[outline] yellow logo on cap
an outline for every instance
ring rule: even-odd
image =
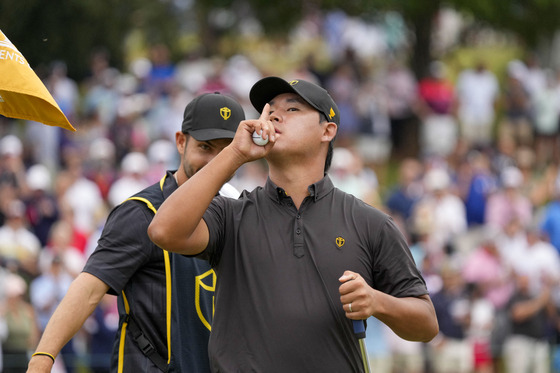
[[[343,246],[345,242],[345,239],[341,237],[337,237],[335,241],[337,246],[339,247],[339,248]]]
[[[331,106],[329,114],[329,118],[331,119],[336,115],[332,107]]]
[[[294,85],[298,83],[300,81],[297,80],[293,80],[289,82],[290,85]]]
[[[228,107],[224,107],[220,109],[220,114],[224,120],[226,120],[230,118],[231,114],[231,110]]]

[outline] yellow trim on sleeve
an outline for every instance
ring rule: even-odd
[[[165,175],[160,179],[159,186],[160,184],[160,189],[163,190],[164,183],[166,179],[167,175]]]
[[[131,200],[137,200],[145,203],[154,213],[154,215],[157,211],[153,205],[150,201],[144,198],[140,197],[131,197],[126,200],[126,201]]]

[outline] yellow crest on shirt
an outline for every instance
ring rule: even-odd
[[[216,274],[212,268],[210,270],[202,274],[195,277],[196,286],[195,287],[195,303],[196,311],[201,321],[205,326],[209,330],[211,330],[211,322],[207,319],[211,317],[211,315],[205,316],[201,306],[201,299],[202,292],[215,292],[216,278]],[[212,316],[214,310],[212,308]]]
[[[345,239],[339,236],[340,237],[337,237],[335,241],[336,245],[340,248],[345,244]]]

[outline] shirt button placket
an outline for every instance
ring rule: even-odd
[[[295,235],[294,236],[294,255],[299,258],[303,257],[304,255],[304,241],[302,231],[302,223],[301,214],[297,212],[296,218],[294,224]]]

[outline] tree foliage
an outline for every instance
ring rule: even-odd
[[[259,20],[267,34],[275,37],[285,35],[304,17],[305,3],[300,0],[284,0],[280,2],[272,2],[268,0],[246,0],[253,11],[255,16]]]
[[[99,45],[109,50],[115,67],[123,67],[125,60],[125,42],[132,31],[140,31],[146,44],[166,43],[176,58],[182,51],[180,44],[182,33],[194,31],[208,55],[218,51],[219,38],[226,32],[236,32],[236,28],[249,13],[260,22],[267,37],[273,38],[286,36],[310,9],[340,9],[351,15],[370,19],[385,11],[396,11],[401,14],[415,38],[412,63],[419,74],[430,58],[430,45],[432,22],[438,11],[440,5],[446,5],[471,15],[478,22],[513,33],[530,46],[551,37],[558,27],[557,16],[560,12],[560,0],[423,0],[412,1],[394,0],[287,0],[275,2],[267,0],[100,0],[93,1],[69,0],[58,3],[41,0],[1,0],[0,5],[0,28],[22,52],[33,66],[46,66],[53,60],[60,59],[67,62],[70,74],[77,78],[87,74],[90,52]],[[223,9],[237,16],[236,22],[228,26],[231,30],[225,30],[211,21],[216,9]]]
[[[491,1],[483,0],[447,0],[451,5],[469,13],[477,20],[497,29],[512,32],[516,35],[528,46],[533,46],[539,43],[548,41],[554,36],[560,25],[558,14],[560,14],[560,2],[556,0],[495,0]]]
[[[54,60],[63,60],[67,63],[70,75],[81,77],[87,74],[90,54],[95,48],[102,47],[109,51],[116,66],[123,65],[123,44],[132,28],[142,28],[147,38],[174,43],[177,29],[175,19],[176,15],[169,3],[160,1],[132,0],[123,1],[115,0],[98,0],[94,1],[66,0],[59,5],[53,2],[40,0],[1,0],[0,5],[0,28],[24,55],[32,66],[41,71]]]

